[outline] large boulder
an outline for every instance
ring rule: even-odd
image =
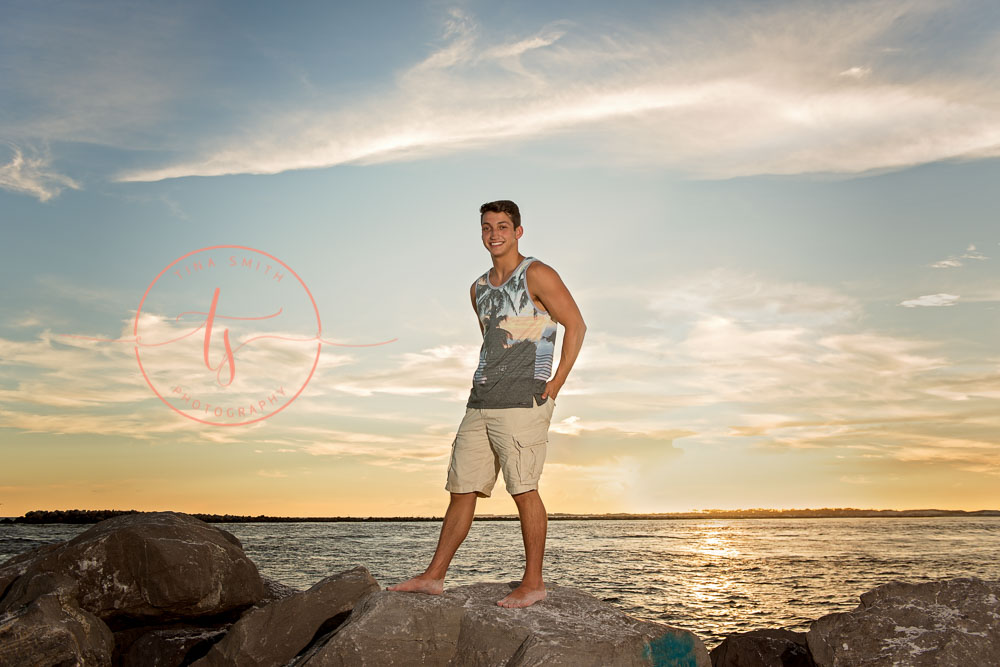
[[[375,592],[360,601],[345,624],[324,643],[303,656],[296,664],[317,667],[332,665],[398,665],[402,664],[523,667],[539,665],[606,666],[655,665],[685,667],[709,667],[711,661],[702,642],[692,633],[656,623],[635,619],[586,592],[564,586],[549,586],[546,599],[526,608],[503,608],[495,603],[509,592],[513,585],[500,583],[481,583],[450,589],[440,596],[388,591]]]
[[[47,546],[14,558],[0,566],[0,585],[4,585],[0,611],[7,611],[30,602],[36,579],[56,575],[70,578],[78,584],[76,603],[114,628],[135,624],[215,616],[237,611],[250,606],[265,595],[264,585],[255,565],[246,557],[238,540],[230,534],[189,516],[173,513],[126,514],[99,523],[67,542]]]
[[[808,644],[814,659],[820,667],[903,665],[914,667],[964,667],[996,664],[1000,655],[1000,581],[989,582],[974,578],[960,578],[917,584],[894,582],[880,586],[862,595],[860,605],[851,612],[830,614],[813,622],[808,633]]]
[[[798,633],[783,629],[764,629],[731,635],[710,652],[713,667],[816,667],[808,649],[806,633]]]
[[[292,594],[244,614],[229,630],[223,639],[213,646],[204,658],[194,663],[195,667],[210,667],[227,665],[258,666],[286,664],[309,646],[316,636],[334,629],[343,622],[359,600],[367,594],[380,590],[380,586],[366,568],[360,566],[324,579],[305,591]]]
[[[111,666],[114,642],[110,629],[97,617],[79,608],[73,600],[54,591],[39,596],[30,602],[0,614],[0,665],[85,665],[98,667]]]

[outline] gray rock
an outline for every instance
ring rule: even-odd
[[[455,652],[464,610],[454,600],[443,596],[384,591],[378,591],[361,600],[355,608],[347,622],[321,647],[297,663],[317,667],[328,665],[370,665],[379,667],[400,664],[447,665]]]
[[[81,609],[71,600],[61,599],[59,592],[40,595],[29,603],[0,614],[0,665],[66,665],[111,666],[114,641],[110,629],[97,617]]]
[[[798,633],[782,629],[763,629],[729,636],[710,652],[713,667],[816,667],[808,649],[806,633]]]
[[[0,581],[11,581],[0,604],[0,611],[11,609],[26,602],[31,590],[45,587],[31,582],[37,577],[60,575],[74,579],[79,585],[77,601],[81,608],[94,614],[112,626],[216,615],[248,607],[264,596],[265,590],[256,566],[246,557],[238,540],[230,534],[189,516],[173,513],[128,514],[100,522],[68,542],[44,547],[15,558],[0,566]]]
[[[821,667],[903,665],[915,667],[963,667],[997,665],[1000,659],[1000,581],[989,582],[974,578],[961,578],[918,584],[894,582],[880,586],[862,595],[860,605],[852,612],[831,614],[814,621],[808,633],[808,645],[817,664]]]
[[[708,653],[701,641],[691,633],[659,624],[635,619],[581,590],[549,585],[547,599],[526,608],[510,609],[497,606],[495,602],[509,593],[513,584],[483,583],[449,589],[441,596],[384,591],[374,592],[359,603],[346,623],[323,645],[296,663],[316,667],[339,665],[437,665],[529,667],[537,665],[608,666],[650,665],[704,667],[711,665]]]
[[[230,629],[224,638],[212,647],[205,657],[193,664],[197,667],[210,667],[226,665],[257,666],[286,664],[309,646],[317,634],[332,630],[343,621],[362,597],[381,588],[366,568],[360,566],[324,579],[306,591],[299,592],[244,614]]]

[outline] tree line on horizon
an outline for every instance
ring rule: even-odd
[[[943,517],[950,516],[1000,516],[1000,510],[980,510],[976,511],[925,509],[909,510],[882,510],[849,508],[781,509],[753,508],[755,509],[727,510],[716,509],[666,513],[616,513],[592,514],[550,513],[549,520],[616,520],[786,518]],[[428,521],[440,521],[443,517],[405,517],[282,517],[263,515],[252,516],[246,515],[193,513],[188,515],[209,523],[379,522]],[[32,510],[21,517],[1,519],[1,524],[91,524],[122,515],[146,513],[135,510],[90,510],[73,509],[69,510]],[[477,515],[476,520],[518,520],[517,515]]]

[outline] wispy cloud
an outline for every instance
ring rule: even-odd
[[[44,202],[56,197],[65,188],[80,189],[80,185],[71,178],[52,169],[52,158],[48,151],[39,151],[30,149],[27,155],[19,146],[9,145],[12,154],[9,162],[0,166],[0,188],[33,196]]]
[[[871,68],[869,67],[855,66],[840,72],[840,76],[844,76],[859,79],[865,78],[871,74]]]
[[[591,466],[614,461],[624,456],[634,457],[644,460],[664,460],[678,457],[682,452],[674,446],[674,440],[695,433],[687,430],[638,432],[629,429],[627,424],[589,428],[586,423],[577,423],[571,435],[563,429],[555,428],[550,436],[546,461],[553,463],[560,463],[584,466]]]
[[[549,460],[558,465],[595,466],[658,461],[680,456],[686,447],[724,444],[763,448],[802,449],[867,447],[865,455],[898,461],[935,460],[951,467],[993,469],[995,433],[1000,432],[997,380],[1000,358],[981,355],[968,361],[953,359],[954,350],[931,338],[882,331],[867,324],[863,302],[831,286],[774,280],[735,270],[717,269],[606,297],[615,301],[615,313],[629,312],[625,331],[594,326],[575,367],[572,380],[558,396]],[[31,432],[120,435],[150,439],[178,432],[208,442],[252,442],[291,454],[352,458],[361,463],[408,471],[440,469],[458,421],[445,419],[466,397],[479,346],[450,344],[389,355],[385,369],[364,370],[353,357],[330,355],[295,406],[295,421],[269,421],[260,429],[207,429],[175,416],[153,397],[136,369],[132,348],[71,339],[61,341],[48,330],[32,341],[0,340],[1,426]],[[262,368],[286,369],[290,351],[264,345],[255,358]],[[946,438],[957,447],[951,459],[932,454],[934,438]],[[420,401],[423,412],[401,409],[398,415],[385,410],[394,401]],[[178,372],[195,373],[201,357],[193,353],[191,362],[173,363]],[[929,295],[920,305],[952,303],[955,295]],[[600,297],[588,294],[589,308],[599,308]],[[131,320],[122,324],[123,337],[131,330]],[[379,401],[375,418],[369,401]]]
[[[965,253],[958,255],[952,255],[945,259],[932,263],[930,268],[956,268],[963,265],[963,260],[969,259],[974,260],[985,260],[989,258],[976,249],[975,244],[970,244]]]
[[[917,307],[935,307],[952,306],[959,300],[960,296],[944,293],[925,295],[917,298],[902,301],[899,305],[910,308]]]
[[[666,166],[707,177],[814,172],[856,173],[961,157],[997,155],[1000,144],[1000,104],[990,80],[956,67],[946,58],[906,66],[900,59],[925,26],[963,5],[910,1],[790,6],[718,16],[706,9],[674,24],[608,27],[577,22],[542,25],[534,33],[515,35],[480,30],[473,16],[453,9],[446,21],[441,44],[377,93],[348,104],[339,99],[277,113],[258,124],[240,126],[239,136],[225,136],[214,147],[161,167],[128,170],[119,177],[124,181],[150,181],[194,175],[277,172],[355,162],[370,163],[406,159],[567,132],[603,160]],[[886,49],[887,41],[904,45]]]
[[[641,331],[617,334],[599,330],[591,331],[566,391],[575,413],[561,416],[553,431],[574,434],[584,416],[597,421],[610,418],[639,432],[674,432],[674,446],[732,445],[741,438],[754,447],[800,449],[856,446],[885,438],[871,455],[900,461],[913,443],[945,431],[952,437],[987,443],[1000,428],[995,381],[999,359],[982,358],[964,364],[950,358],[946,343],[913,335],[893,334],[866,326],[862,302],[831,287],[775,281],[726,269],[686,277],[636,297],[640,308],[630,318]],[[999,454],[998,447],[968,449],[962,461],[983,463]]]
[[[362,374],[347,372],[340,373],[328,386],[329,390],[362,397],[383,394],[402,396],[430,395],[449,400],[465,400],[468,396],[470,379],[478,362],[479,345],[447,344],[418,351],[391,355],[391,366],[383,370],[368,370]]]

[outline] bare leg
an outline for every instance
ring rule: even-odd
[[[424,573],[399,584],[388,586],[386,590],[438,594],[443,593],[443,584],[446,572],[455,553],[467,535],[474,517],[477,497],[475,492],[467,493],[451,493],[451,499],[444,518],[437,548],[430,564]]]
[[[542,564],[544,553],[547,525],[547,512],[536,489],[513,496],[518,508],[525,551],[525,572],[519,586],[505,597],[497,602],[498,606],[511,607],[526,607],[545,598],[546,593],[542,575]]]

